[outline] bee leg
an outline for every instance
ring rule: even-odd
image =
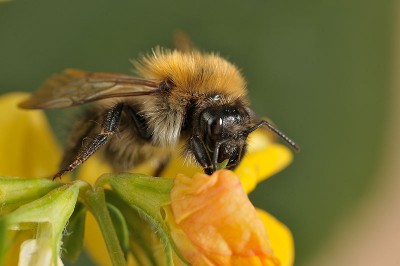
[[[73,127],[71,132],[75,132],[72,134],[70,134],[64,153],[63,158],[60,164],[60,169],[63,169],[69,166],[70,162],[74,160],[74,159],[79,153],[86,138],[94,133],[98,125],[96,121],[98,120],[98,114],[92,111],[93,110],[88,110],[83,118],[78,121]]]
[[[158,166],[155,170],[154,172],[154,176],[158,177],[158,176],[162,175],[161,174],[164,170],[170,161],[171,159],[170,154],[169,156],[161,160]]]
[[[206,174],[210,175],[214,172],[213,168],[211,166],[211,160],[208,153],[204,143],[203,142],[198,136],[195,135],[191,137],[190,142],[190,147],[194,154],[197,161],[203,168]]]
[[[222,141],[220,141],[216,143],[215,148],[213,155],[213,158],[212,165],[215,172],[218,168],[218,161],[220,146],[224,143],[228,141],[226,140]]]
[[[116,104],[113,108],[104,113],[104,119],[101,128],[101,132],[93,137],[86,143],[83,145],[75,158],[72,163],[62,169],[57,173],[53,176],[53,180],[74,169],[84,162],[95,152],[108,141],[113,134],[117,131],[120,119],[123,106],[122,104]]]
[[[127,111],[132,120],[133,124],[134,124],[138,134],[141,138],[148,141],[151,140],[152,136],[152,133],[148,130],[146,121],[143,116],[142,116],[131,106],[126,106]]]

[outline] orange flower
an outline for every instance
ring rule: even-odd
[[[203,174],[196,174],[192,177],[178,175],[171,191],[171,201],[172,217],[167,221],[173,225],[171,232],[174,241],[185,258],[193,265],[280,265],[273,255],[262,220],[260,219],[242,187],[239,178],[233,172],[226,170],[220,170],[210,176]]]

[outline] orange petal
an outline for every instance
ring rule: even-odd
[[[203,174],[197,174],[190,178],[183,175],[178,175],[171,193],[171,208],[175,223],[182,231],[173,235],[175,242],[185,258],[194,265],[206,265],[210,262],[219,265],[279,265],[277,261],[272,254],[272,250],[267,238],[264,226],[242,187],[238,178],[233,172],[226,170],[220,170],[210,176]],[[184,243],[191,242],[192,246]]]

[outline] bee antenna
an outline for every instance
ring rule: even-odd
[[[266,126],[277,135],[292,147],[296,152],[300,152],[300,147],[291,139],[282,132],[276,128],[271,124],[268,122],[264,120],[262,120],[252,127],[245,132],[246,136],[247,135],[264,125]]]

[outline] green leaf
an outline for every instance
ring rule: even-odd
[[[74,211],[70,219],[66,229],[67,233],[64,237],[63,244],[64,253],[64,257],[72,263],[76,262],[82,250],[83,246],[84,233],[85,225],[86,213],[86,209],[82,203],[78,203],[76,206]]]
[[[0,214],[4,214],[9,212],[24,204],[37,199],[43,196],[52,190],[63,185],[60,183],[45,179],[26,178],[10,177],[0,177],[0,206],[3,206],[0,209]]]

